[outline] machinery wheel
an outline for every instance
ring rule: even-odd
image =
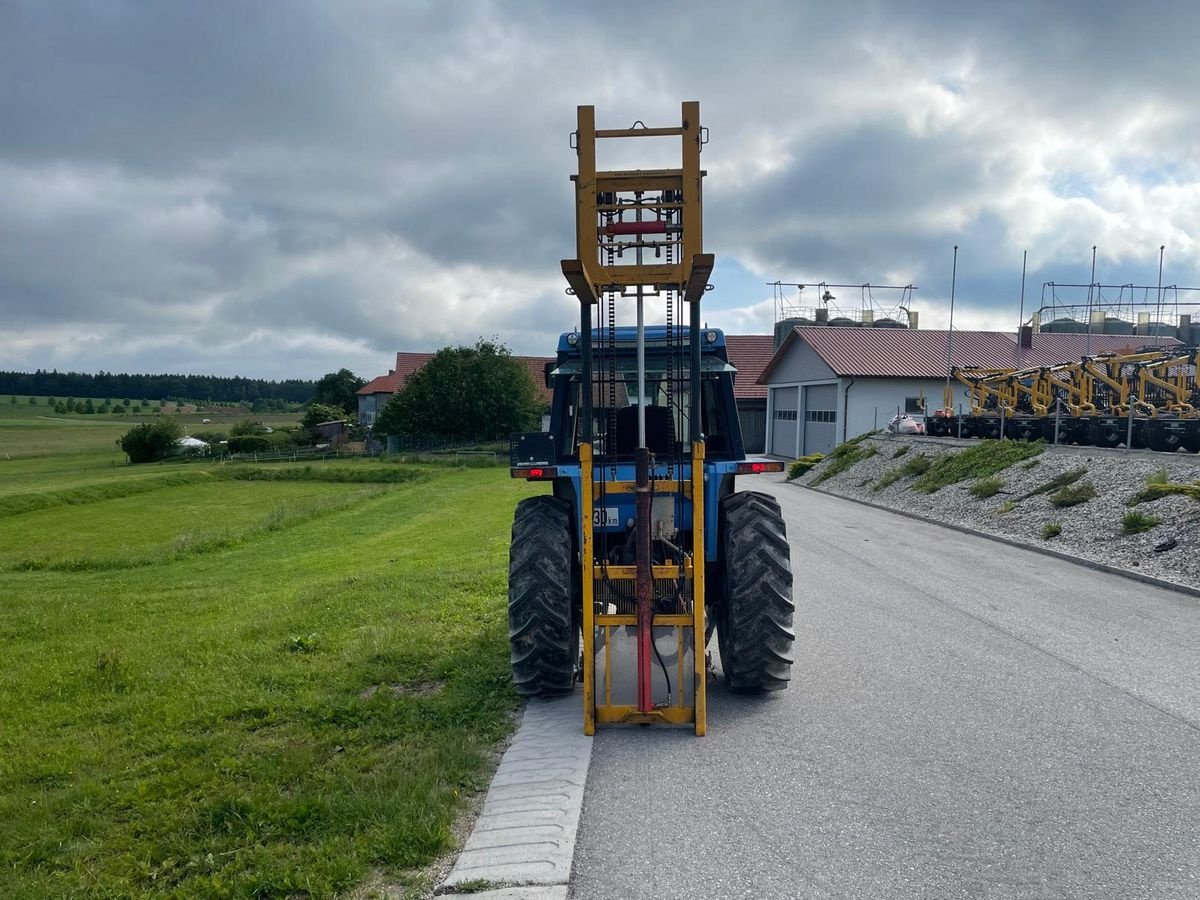
[[[1097,417],[1092,420],[1090,437],[1093,445],[1106,448],[1115,448],[1125,440],[1125,430],[1121,427],[1120,420],[1113,417]]]
[[[572,691],[575,679],[575,669],[579,656],[579,623],[576,609],[570,508],[566,502],[550,496],[539,496],[520,501],[515,512],[510,553],[508,610],[511,663],[515,688],[522,696],[548,696]]]
[[[723,566],[721,603],[717,615],[718,640],[725,681],[734,692],[747,693],[782,690],[788,686],[793,660],[793,629],[792,577],[786,531],[777,500],[760,492],[740,492],[725,497],[720,506],[720,530]]]

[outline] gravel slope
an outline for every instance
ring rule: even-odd
[[[1122,521],[1130,498],[1144,486],[1147,475],[1165,468],[1172,482],[1200,481],[1200,456],[1097,451],[1092,448],[1047,446],[1043,453],[997,474],[1004,484],[999,494],[978,500],[967,491],[974,482],[967,481],[927,494],[911,490],[916,476],[905,477],[882,489],[875,489],[882,476],[919,454],[933,458],[960,451],[979,442],[891,435],[870,436],[864,445],[874,447],[877,454],[816,485],[826,463],[819,464],[795,482],[845,496],[1015,539],[1193,587],[1200,587],[1200,503],[1182,496],[1170,496],[1135,507],[1161,519],[1162,523],[1139,535],[1124,535]],[[1098,497],[1074,507],[1054,508],[1046,494],[1020,499],[1060,474],[1082,467],[1088,471],[1082,480],[1095,486]],[[1043,526],[1054,521],[1063,529],[1059,536],[1043,540]],[[1156,553],[1155,547],[1171,537],[1177,542],[1172,549]],[[1016,503],[1010,511],[1003,511],[1007,503]]]

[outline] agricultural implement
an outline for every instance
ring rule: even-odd
[[[952,368],[952,377],[965,387],[970,411],[955,415],[948,390],[943,407],[927,421],[930,435],[1037,440],[1112,448],[1123,445],[1167,452],[1183,449],[1200,453],[1200,384],[1197,380],[1200,349],[1173,347],[1118,354],[1099,354],[1068,363],[1017,370]]]
[[[562,271],[580,306],[580,329],[563,335],[545,377],[553,392],[549,430],[512,436],[512,477],[549,482],[552,493],[523,500],[516,509],[510,550],[509,615],[512,671],[517,691],[529,697],[568,693],[582,680],[585,733],[593,734],[597,723],[675,723],[705,734],[709,639],[715,629],[726,683],[739,693],[785,689],[792,664],[792,579],[785,527],[778,503],[769,494],[735,490],[737,476],[782,471],[782,462],[745,458],[733,391],[734,376],[721,331],[703,327],[700,309],[715,258],[703,252],[701,148],[708,134],[700,125],[699,103],[685,102],[677,127],[597,130],[592,106],[580,106],[572,144],[579,160],[575,184],[577,256],[562,262]],[[645,137],[679,138],[682,160],[679,168],[597,171],[597,141]],[[661,324],[646,326],[647,314],[660,311]]]

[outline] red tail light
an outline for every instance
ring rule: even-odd
[[[744,475],[757,474],[761,474],[784,471],[784,463],[781,461],[754,461],[739,463],[736,470],[736,474]]]
[[[511,478],[523,478],[527,480],[550,480],[557,477],[557,467],[519,467],[510,469]]]

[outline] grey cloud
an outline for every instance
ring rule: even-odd
[[[392,352],[498,335],[520,352],[543,352],[576,316],[557,284],[557,259],[574,253],[568,140],[576,103],[594,102],[603,124],[672,120],[681,99],[700,98],[710,128],[707,232],[711,248],[766,280],[911,274],[932,301],[948,297],[949,245],[965,247],[960,296],[982,306],[1012,302],[1021,246],[1030,239],[1054,248],[1030,280],[1072,270],[1103,228],[1123,239],[1106,260],[1111,271],[1142,271],[1139,243],[1158,227],[1152,210],[1126,225],[1127,208],[1052,209],[1053,189],[1087,181],[1100,192],[1116,168],[1138,187],[1198,183],[1197,116],[1189,93],[1200,72],[1191,44],[1200,12],[1182,1],[1147,11],[1124,4],[971,4],[932,2],[901,10],[878,4],[700,4],[597,8],[563,3],[276,4],[87,2],[52,4],[20,0],[0,6],[0,314],[19,341],[23,366],[70,356],[102,368],[219,365],[229,372],[319,374],[340,354],[381,371]],[[1159,219],[1176,238],[1175,280],[1193,282],[1200,267],[1192,221],[1177,211]],[[62,345],[62,325],[113,335],[109,342]],[[1044,174],[1026,150],[1066,146]]]

